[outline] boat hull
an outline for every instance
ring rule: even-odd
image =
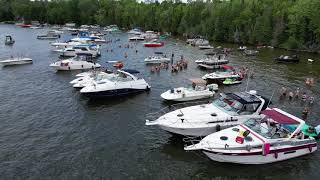
[[[124,89],[119,89],[103,91],[95,92],[84,92],[86,93],[80,92],[85,96],[91,98],[105,98],[119,96],[124,96],[130,94],[139,93],[145,91],[146,91],[150,88],[144,89],[139,89],[123,88]]]
[[[310,154],[317,150],[317,148],[316,144],[312,144],[310,145],[306,145],[281,149],[275,150],[271,150],[270,153],[264,156],[260,150],[260,152],[256,152],[240,153],[239,154],[233,153],[217,153],[219,152],[214,153],[210,151],[204,150],[203,152],[212,160],[220,162],[224,162],[242,164],[264,164],[282,161],[301,156],[305,155]]]

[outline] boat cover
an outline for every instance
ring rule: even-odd
[[[281,112],[274,110],[267,109],[261,112],[261,113],[271,118],[275,121],[276,121],[281,124],[299,124],[301,123],[292,118],[287,116],[287,115],[281,113]]]

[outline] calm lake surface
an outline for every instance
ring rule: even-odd
[[[202,76],[208,72],[197,68],[194,60],[203,56],[204,52],[186,45],[183,41],[173,40],[167,40],[165,46],[158,49],[144,48],[140,42],[131,49],[119,48],[119,46],[128,43],[128,34],[106,35],[107,39],[121,39],[115,43],[102,45],[102,55],[98,60],[104,67],[110,67],[106,62],[112,60],[123,60],[126,67],[139,70],[152,87],[150,93],[143,93],[127,97],[101,100],[88,100],[70,85],[69,81],[73,80],[78,72],[56,72],[48,65],[58,59],[58,54],[51,52],[49,41],[36,39],[37,35],[45,33],[47,29],[38,30],[24,29],[9,25],[0,25],[0,59],[5,59],[13,55],[24,55],[30,57],[35,61],[32,65],[28,65],[0,68],[0,179],[102,179],[257,179],[308,179],[320,177],[320,150],[313,154],[277,163],[265,165],[239,165],[213,162],[201,153],[187,152],[183,150],[184,143],[180,137],[176,137],[156,127],[145,127],[145,117],[147,113],[158,111],[168,105],[160,97],[161,93],[173,87],[186,86],[189,78]],[[299,54],[302,61],[298,64],[278,64],[273,61],[274,57],[290,52],[267,49],[263,49],[256,58],[243,56],[235,51],[230,57],[230,64],[236,67],[247,66],[255,72],[254,78],[248,82],[248,89],[254,89],[266,97],[271,97],[274,90],[273,105],[281,108],[299,117],[303,109],[307,105],[298,101],[279,100],[279,90],[283,85],[293,91],[298,87],[311,96],[315,97],[316,101],[312,108],[307,120],[309,124],[315,125],[320,124],[320,56],[312,54]],[[176,74],[164,70],[160,73],[150,74],[150,66],[145,65],[143,61],[145,57],[152,55],[156,51],[164,51],[170,56],[173,51],[177,61],[182,53],[189,62],[188,69]],[[245,91],[247,82],[238,85],[219,88],[221,92]],[[17,42],[11,47],[4,45],[4,39],[7,34],[12,35]],[[310,88],[305,87],[304,80],[308,77],[314,77],[316,81],[315,87]],[[66,40],[72,37],[66,34],[62,36],[61,40]],[[307,64],[307,58],[315,59],[315,63]],[[123,58],[126,51],[128,58]],[[113,52],[106,51],[113,48]]]

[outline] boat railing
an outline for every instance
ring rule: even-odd
[[[176,110],[187,107],[192,106],[207,104],[211,103],[212,102],[207,100],[205,101],[201,100],[203,101],[198,101],[188,102],[173,104],[159,110],[160,111],[150,113],[146,115],[146,119],[151,122],[156,120],[163,115]]]

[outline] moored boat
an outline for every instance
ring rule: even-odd
[[[317,143],[314,138],[309,136],[302,131],[303,126],[304,126],[306,122],[288,113],[276,108],[275,108],[262,111],[262,116],[258,118],[248,118],[243,124],[214,133],[206,137],[196,144],[185,147],[185,150],[189,151],[194,150],[201,150],[211,159],[215,161],[242,164],[264,164],[287,160],[293,158],[313,153],[317,150]],[[297,125],[294,129],[288,127],[288,126]]]
[[[269,101],[262,96],[258,95],[256,91],[246,92],[230,93],[220,94],[220,97],[211,103],[192,106],[174,110],[163,115],[156,113],[152,113],[147,115],[146,125],[151,126],[157,126],[164,130],[174,134],[177,134],[187,136],[206,136],[217,131],[240,124],[249,118],[255,118],[260,117],[260,112],[265,109],[266,109]]]
[[[0,60],[0,65],[5,66],[19,65],[26,64],[32,64],[33,62],[34,61],[30,58],[16,57],[17,58],[11,57],[10,59],[2,60]]]
[[[167,91],[161,94],[161,97],[166,100],[171,101],[188,101],[195,100],[212,97],[214,96],[216,90],[218,90],[218,86],[219,85],[215,84],[206,85],[206,81],[199,79],[194,78],[189,80],[192,82],[192,86],[188,88],[189,87],[184,87],[174,88]]]

